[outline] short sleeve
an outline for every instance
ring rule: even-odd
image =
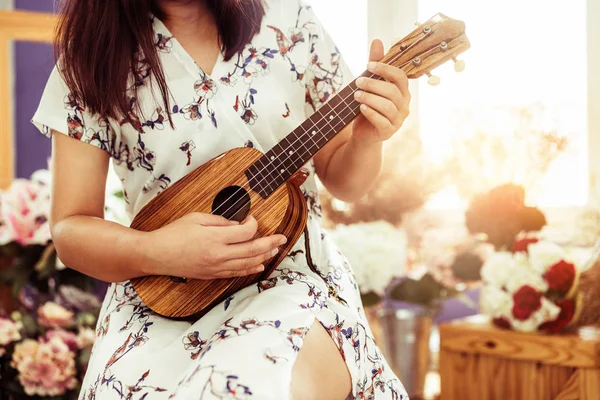
[[[310,5],[300,1],[301,26],[306,26],[309,31],[309,58],[305,72],[306,101],[305,106],[305,115],[308,117],[321,107],[330,98],[355,79],[343,58],[339,50],[330,36],[324,28]]]
[[[116,140],[117,133],[106,119],[88,113],[83,105],[74,99],[59,72],[55,66],[48,80],[38,107],[31,121],[44,135],[50,138],[53,131],[68,135],[73,138],[100,148],[112,155],[113,144]]]

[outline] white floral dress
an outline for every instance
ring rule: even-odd
[[[385,361],[373,340],[350,266],[321,227],[321,213],[312,165],[308,165],[310,176],[302,187],[309,209],[308,229],[286,258],[268,279],[241,290],[217,306],[195,323],[170,320],[155,314],[144,305],[129,282],[112,283],[104,300],[97,327],[97,338],[82,387],[80,399],[288,399],[292,366],[302,345],[304,336],[316,319],[323,325],[338,348],[352,376],[352,399],[407,399],[404,388]],[[166,110],[150,96],[148,72],[143,62],[137,65],[130,81],[139,88],[139,98],[131,98],[132,106],[139,101],[146,118],[129,123],[100,119],[86,112],[85,106],[74,101],[56,70],[52,73],[33,121],[47,135],[54,130],[103,149],[111,155],[115,171],[123,184],[129,215],[133,216],[158,193],[206,161],[231,148],[248,146],[267,151],[317,109],[333,94],[351,80],[351,75],[334,44],[307,5],[290,0],[270,0],[260,32],[242,52],[226,62],[220,56],[210,76],[203,72],[158,19],[153,17],[156,44],[172,96],[171,110]],[[173,118],[175,129],[170,128],[167,113]]]

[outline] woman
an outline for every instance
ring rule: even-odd
[[[355,97],[362,103],[361,114],[352,125],[343,130],[307,166],[310,176],[302,188],[310,207],[308,230],[269,279],[239,291],[199,320],[190,322],[169,320],[153,313],[139,299],[128,280],[143,275],[170,275],[201,279],[247,275],[258,272],[285,239],[282,235],[254,238],[258,223],[251,216],[239,225],[215,215],[191,214],[154,232],[144,233],[103,220],[104,184],[110,157],[123,185],[129,214],[133,216],[158,193],[211,158],[233,147],[252,146],[265,152],[351,80],[351,75],[331,40],[306,4],[281,0],[65,0],[58,31],[58,67],[53,71],[33,122],[53,140],[53,178],[52,234],[60,258],[73,269],[111,283],[100,313],[96,341],[80,396],[84,399],[285,399],[406,398],[403,388],[373,342],[350,267],[323,230],[314,175],[339,199],[352,200],[363,196],[375,179],[381,167],[382,143],[398,130],[408,113],[409,95],[406,76],[399,70],[380,63],[369,63],[369,69],[387,80],[361,79]],[[369,59],[378,61],[383,55],[382,43],[375,41]]]

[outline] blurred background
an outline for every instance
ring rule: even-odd
[[[411,82],[411,115],[400,132],[386,146],[385,169],[371,192],[356,204],[345,204],[321,192],[324,223],[352,265],[363,296],[364,310],[385,356],[415,398],[470,399],[557,399],[568,383],[578,386],[578,365],[545,360],[542,355],[490,353],[487,367],[482,367],[481,348],[496,349],[497,329],[507,329],[513,334],[533,334],[534,339],[515,336],[510,340],[542,340],[547,348],[566,352],[555,339],[568,334],[575,341],[582,340],[578,329],[599,324],[600,299],[596,244],[600,234],[600,90],[600,4],[599,0],[544,1],[538,0],[314,0],[310,2],[356,76],[365,70],[370,41],[379,37],[387,48],[439,12],[465,22],[472,48],[459,57],[467,67],[458,73],[451,62],[431,72],[442,80],[438,86],[429,85],[427,77]],[[48,208],[50,143],[29,123],[54,63],[51,44],[54,0],[0,0],[0,242],[0,361],[0,398],[28,398],[14,378],[18,375],[9,365],[16,343],[25,338],[48,341],[48,314],[63,316],[62,337],[79,339],[72,351],[77,358],[77,374],[82,374],[93,341],[97,310],[106,286],[64,268],[49,243],[2,236],[2,226],[8,226],[7,203],[24,192],[36,194],[31,202],[41,214]],[[552,304],[546,308],[516,315],[521,303],[516,293],[535,276],[549,286],[538,294]],[[508,373],[500,385],[486,384],[499,368],[517,371],[548,363],[555,373],[537,372],[528,382],[538,389],[525,395],[517,375]],[[107,217],[126,224],[118,179],[112,174],[107,195]],[[559,260],[573,266],[573,276],[562,274],[566,290],[554,291],[551,276]],[[521,264],[518,283],[505,283],[498,275],[511,258]],[[576,398],[600,399],[600,386],[585,386]],[[450,385],[468,369],[471,383],[461,388]],[[530,243],[539,246],[545,264],[526,252]],[[586,371],[594,371],[600,383],[600,365],[585,365]],[[457,335],[473,339],[465,345],[456,342]],[[58,398],[73,398],[75,391],[65,390]],[[586,330],[592,343],[599,338]],[[533,274],[520,274],[530,266]],[[28,229],[41,228],[31,222]]]

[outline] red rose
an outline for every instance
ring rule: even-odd
[[[548,269],[543,278],[548,282],[549,288],[563,294],[568,292],[571,288],[574,282],[576,273],[575,266],[562,260]]]
[[[540,240],[536,238],[523,238],[515,241],[512,246],[512,251],[513,253],[522,252],[527,253],[528,251],[528,246],[531,244],[536,243]]]
[[[509,320],[504,317],[497,317],[492,319],[492,323],[497,326],[504,329],[510,329],[513,327],[512,326]]]
[[[556,333],[560,331],[566,327],[571,321],[575,313],[576,304],[573,299],[556,300],[555,304],[560,307],[560,312],[556,319],[552,321],[548,321],[541,324],[538,328],[538,330],[542,330],[551,333]]]
[[[514,303],[512,311],[513,315],[517,320],[524,321],[530,317],[532,313],[540,309],[541,307],[541,294],[534,288],[528,285],[524,285],[512,295]]]

